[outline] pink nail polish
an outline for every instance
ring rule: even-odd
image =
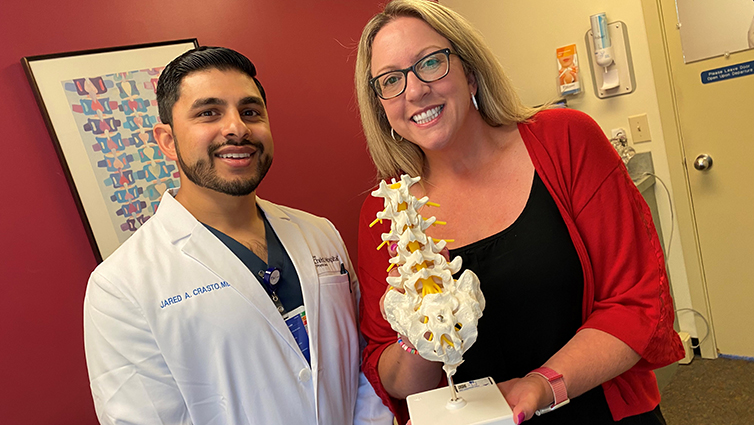
[[[521,424],[524,420],[525,418],[525,414],[522,412],[520,412],[517,418],[517,424]]]

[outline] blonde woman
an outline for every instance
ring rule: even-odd
[[[649,210],[627,174],[622,162],[594,121],[580,112],[565,110],[538,110],[523,106],[490,49],[464,18],[437,3],[420,0],[395,0],[367,24],[360,39],[355,78],[359,106],[369,150],[381,178],[396,177],[403,173],[422,176],[422,184],[411,187],[416,197],[429,196],[441,209],[421,212],[424,216],[435,215],[449,224],[428,229],[429,236],[450,240],[451,257],[462,256],[464,265],[479,274],[487,303],[476,344],[466,353],[455,382],[492,375],[513,409],[515,423],[535,418],[534,423],[583,424],[662,424],[658,389],[652,370],[683,358],[683,348],[672,327],[673,313],[663,255]],[[382,206],[380,199],[368,197],[362,209],[359,240],[359,279],[362,286],[362,331],[367,341],[362,368],[383,400],[402,424],[408,419],[404,400],[407,395],[442,385],[441,364],[427,361],[414,353],[404,337],[401,342],[380,313],[380,299],[387,288],[385,271],[390,250],[375,251],[387,224],[368,227]]]

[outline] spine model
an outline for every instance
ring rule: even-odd
[[[391,289],[384,298],[384,308],[388,321],[396,332],[407,337],[421,356],[430,361],[441,361],[448,376],[452,376],[458,366],[463,362],[462,355],[476,340],[478,319],[482,316],[485,302],[477,276],[470,270],[464,271],[457,281],[452,276],[461,269],[462,260],[459,256],[449,262],[440,253],[448,241],[429,238],[424,231],[433,224],[445,224],[432,217],[425,219],[417,212],[424,206],[440,206],[427,201],[427,197],[418,199],[409,193],[409,188],[421,179],[403,175],[397,183],[394,178],[391,183],[381,181],[378,189],[372,192],[372,196],[384,198],[384,210],[377,213],[377,218],[371,226],[383,220],[391,220],[390,232],[381,234],[382,242],[378,249],[387,244],[397,243],[397,254],[391,258],[389,270],[396,266],[400,276],[389,276],[387,280]]]

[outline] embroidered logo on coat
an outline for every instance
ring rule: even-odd
[[[320,257],[313,255],[312,257],[318,274],[337,272],[340,272],[341,266],[341,261],[338,255],[328,256],[324,257]]]

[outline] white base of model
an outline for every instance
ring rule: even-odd
[[[456,390],[460,401],[452,402],[449,397],[451,393],[448,387],[444,387],[412,395],[407,398],[408,407],[412,425],[515,425],[512,411],[492,378],[489,377],[455,385]]]

